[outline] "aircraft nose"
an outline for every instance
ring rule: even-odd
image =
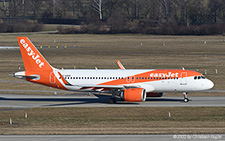
[[[207,85],[208,89],[210,89],[214,87],[214,83],[210,80],[208,80],[208,84]]]

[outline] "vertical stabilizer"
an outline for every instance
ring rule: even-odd
[[[48,70],[52,70],[52,67],[50,65],[42,55],[32,43],[27,37],[17,37],[19,43],[21,54],[23,59],[24,65],[26,71],[31,71]]]

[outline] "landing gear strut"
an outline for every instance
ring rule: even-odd
[[[121,94],[121,90],[119,89],[113,89],[112,92],[112,98],[109,99],[109,104],[116,104],[116,96],[119,96]]]
[[[186,104],[189,100],[187,96],[187,93],[185,92],[183,92],[184,97],[184,101]]]
[[[109,99],[109,104],[116,104],[116,98],[114,97]]]

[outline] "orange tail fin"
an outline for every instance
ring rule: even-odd
[[[51,66],[42,55],[32,43],[27,37],[17,37],[19,43],[21,54],[23,59],[24,65],[26,71],[31,71],[48,70],[52,70],[52,68]]]

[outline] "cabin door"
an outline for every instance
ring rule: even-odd
[[[180,81],[180,85],[187,85],[187,72],[182,72],[181,75]]]

